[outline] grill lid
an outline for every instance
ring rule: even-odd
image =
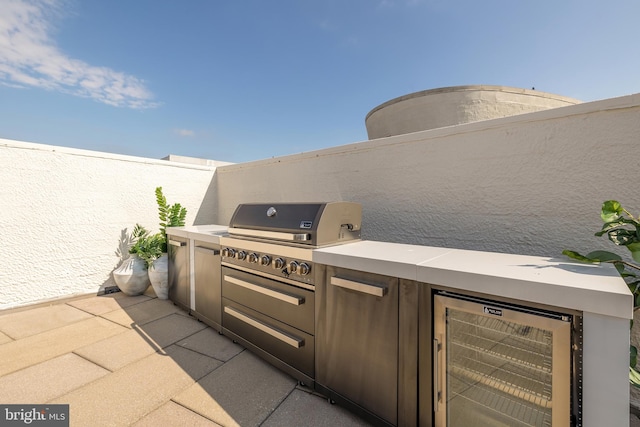
[[[311,246],[322,246],[360,238],[361,216],[361,204],[349,202],[326,202],[324,203],[275,203],[271,204],[261,203],[240,204],[236,209],[229,224],[229,235],[262,240],[287,242]]]

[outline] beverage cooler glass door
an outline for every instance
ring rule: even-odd
[[[435,423],[437,427],[464,427],[569,426],[571,418],[571,316],[517,307],[466,297],[434,295],[434,308],[433,375]]]

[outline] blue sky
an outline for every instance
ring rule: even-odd
[[[275,1],[253,0],[0,0],[0,138],[154,158],[172,154],[238,162],[303,152],[367,140],[364,118],[371,109],[390,99],[416,91],[448,86],[484,84],[529,88],[590,101],[640,92],[640,2],[632,0],[606,2],[589,0],[283,0]]]

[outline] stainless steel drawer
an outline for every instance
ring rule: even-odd
[[[284,323],[313,335],[314,331],[314,316],[315,296],[314,292],[244,272],[235,270],[224,266],[222,272],[222,296],[228,299],[232,300]]]
[[[314,365],[315,341],[313,336],[270,317],[248,308],[223,297],[223,324],[225,328],[260,348],[308,376],[314,379]]]

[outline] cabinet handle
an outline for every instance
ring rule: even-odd
[[[200,246],[196,246],[195,249],[195,251],[200,252],[205,254],[214,255],[218,255],[220,254],[220,250],[216,249],[213,249],[205,247]]]
[[[333,276],[330,280],[331,285],[340,287],[375,296],[382,297],[386,295],[388,290],[386,286],[381,286],[364,283],[341,278]]]
[[[168,242],[169,245],[175,246],[179,247],[186,246],[186,242],[183,242],[175,240],[169,239]]]
[[[267,296],[272,297],[287,303],[294,305],[302,305],[305,301],[304,297],[300,297],[293,295],[286,294],[281,292],[258,285],[236,278],[232,276],[224,275],[224,280],[228,282],[236,285],[262,294]]]
[[[438,412],[439,408],[440,396],[440,391],[439,386],[440,378],[439,380],[440,372],[439,374],[440,365],[439,361],[440,345],[438,339],[433,339],[433,376],[434,374],[433,383],[433,404],[434,412]]]
[[[228,306],[224,306],[224,312],[233,317],[250,325],[287,344],[298,349],[304,345],[304,340],[293,337],[271,327]]]

